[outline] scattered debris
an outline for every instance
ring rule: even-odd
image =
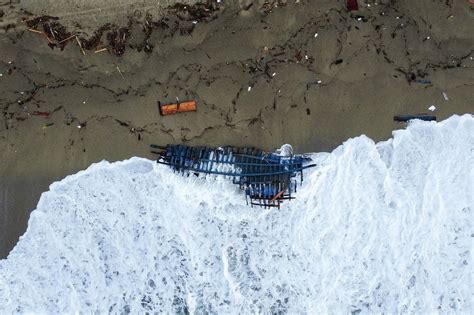
[[[117,64],[116,68],[121,76],[123,80],[124,79],[125,79],[122,73],[122,72],[118,66]]]
[[[318,33],[315,33],[314,36],[314,38],[317,38],[318,37]]]
[[[87,55],[86,54],[82,46],[81,42],[77,36],[74,36],[80,48],[83,55]]]
[[[36,33],[43,35],[47,39],[49,47],[53,49],[57,47],[63,50],[69,40],[76,36],[67,31],[65,27],[56,21],[60,18],[46,15],[45,15],[28,20],[24,20],[27,26],[28,31]]]
[[[28,28],[27,30],[31,32],[42,34],[44,34],[44,32],[34,29]]]
[[[38,111],[34,111],[32,114],[32,115],[37,116],[49,117],[51,114],[51,112]]]
[[[77,38],[77,36],[76,35],[72,35],[60,41],[59,44],[63,43],[70,40],[71,39],[75,37]]]
[[[49,127],[54,125],[54,123],[49,123],[44,125],[43,125],[42,129],[45,129]]]
[[[302,52],[298,50],[295,55],[294,57],[296,58],[297,62],[301,61],[303,57],[301,53]]]
[[[433,105],[431,105],[428,109],[428,110],[433,111],[437,108]]]
[[[427,79],[416,79],[412,81],[415,82],[423,84],[431,84],[432,82],[431,80]]]
[[[320,80],[316,80],[318,81],[312,81],[307,83],[306,86],[308,90],[312,85],[319,85],[323,82]]]
[[[357,0],[347,0],[346,3],[347,10],[350,11],[358,10],[358,4]]]
[[[248,92],[250,92],[252,88],[250,85],[248,88]]]
[[[127,47],[134,48],[138,51],[152,52],[154,46],[149,40],[154,29],[170,29],[171,34],[179,30],[182,35],[189,35],[197,24],[204,21],[208,21],[214,18],[220,9],[210,1],[206,3],[200,2],[192,5],[179,3],[168,7],[166,11],[168,15],[173,17],[173,25],[167,18],[163,18],[157,21],[153,21],[151,14],[146,14],[144,21],[136,18],[130,17],[128,24],[122,27],[109,23],[102,25],[89,39],[79,37],[79,33],[71,33],[59,22],[60,18],[47,15],[38,16],[34,17],[30,16],[21,20],[26,24],[28,31],[44,35],[48,42],[48,46],[53,49],[57,47],[62,50],[74,37],[84,55],[88,49],[97,53],[107,51],[112,54],[119,56],[123,55]],[[132,28],[137,24],[141,25],[142,30],[145,35],[141,43],[133,43]],[[102,40],[106,40],[107,44],[103,44]]]
[[[114,120],[120,124],[120,126],[124,127],[128,127],[130,126],[129,122],[123,121],[116,119]]]
[[[181,102],[166,104],[161,104],[161,102],[158,102],[159,111],[162,116],[169,115],[177,113],[192,111],[196,111],[197,109],[197,105],[196,101],[192,100],[192,101]]]
[[[101,48],[103,49],[98,49],[93,52],[95,53],[100,53],[108,50],[106,49],[108,48]]]
[[[401,122],[408,122],[408,121],[416,119],[426,121],[436,121],[436,116],[422,114],[420,115],[398,115],[394,116],[394,121]]]
[[[443,98],[446,100],[444,101],[448,101],[449,100],[448,96],[446,92],[442,92]]]

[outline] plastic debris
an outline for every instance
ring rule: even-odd
[[[314,36],[314,38],[318,37],[318,33],[315,33]]]
[[[446,93],[444,92],[442,92],[443,97],[445,100],[446,101],[450,100],[449,99]]]
[[[428,110],[433,111],[437,108],[433,105],[431,105],[428,109]]]
[[[248,88],[248,92],[250,92],[252,88],[250,85]]]

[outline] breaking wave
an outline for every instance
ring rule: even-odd
[[[470,115],[452,117],[440,123],[415,121],[407,129],[394,132],[394,139],[376,144],[366,136],[350,139],[331,153],[313,155],[318,167],[307,171],[296,200],[285,204],[280,211],[246,207],[242,191],[222,178],[182,177],[148,159],[137,158],[115,163],[101,162],[50,186],[50,190],[42,195],[36,210],[32,212],[27,231],[6,260],[0,261],[0,312],[101,312],[230,313],[409,312],[467,312],[473,309],[472,273],[474,158],[474,118]]]

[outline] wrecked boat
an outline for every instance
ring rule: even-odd
[[[303,170],[317,165],[311,164],[312,158],[304,155],[293,155],[292,145],[286,144],[274,153],[269,153],[255,148],[230,146],[214,148],[201,146],[197,147],[182,145],[172,145],[162,146],[151,144],[151,151],[158,155],[157,163],[170,166],[174,171],[185,174],[204,175],[218,175],[232,178],[232,182],[240,187],[245,193],[247,204],[266,208],[279,207],[283,201],[294,199],[298,181],[303,182]]]

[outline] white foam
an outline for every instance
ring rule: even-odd
[[[365,136],[349,140],[330,154],[317,154],[314,158],[319,166],[308,171],[296,199],[278,211],[246,207],[242,192],[224,179],[203,179],[175,175],[167,168],[145,159],[137,158],[115,163],[101,162],[50,186],[31,215],[27,231],[6,260],[0,261],[0,313],[21,312],[143,312],[147,311],[232,313],[283,312],[294,313],[347,312],[468,312],[473,310],[472,273],[474,158],[474,118],[470,115],[454,116],[442,123],[414,121],[406,130],[395,131],[393,139],[377,144]]]

